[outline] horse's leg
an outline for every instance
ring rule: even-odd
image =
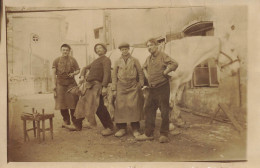
[[[185,84],[182,84],[177,91],[176,97],[174,103],[174,110],[173,117],[172,119],[175,125],[179,126],[183,126],[185,123],[182,118],[180,114],[181,112],[181,111],[177,105],[175,104],[179,104],[177,103],[181,100],[184,90]]]
[[[170,80],[170,98],[169,102],[171,110],[169,116],[170,114],[169,118],[170,116],[170,124],[169,126],[170,130],[173,130],[174,128],[173,122],[176,120],[174,120],[175,116],[175,112],[177,111],[175,103],[176,95],[177,91],[179,87],[179,80],[177,79],[173,79],[175,80]]]
[[[108,112],[109,112],[112,119],[113,121],[114,117],[114,109],[115,111],[114,103],[115,99],[113,95],[111,86],[109,84],[107,91],[108,89],[107,94],[104,98],[104,103],[107,108]]]

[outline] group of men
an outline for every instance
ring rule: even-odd
[[[95,114],[98,116],[104,128],[101,133],[104,137],[113,134],[117,137],[121,137],[127,134],[127,123],[131,123],[132,133],[136,140],[141,141],[154,139],[155,122],[157,109],[160,108],[162,118],[159,142],[164,143],[169,141],[168,135],[169,131],[169,113],[170,109],[169,105],[170,87],[168,73],[177,69],[178,63],[163,52],[158,50],[158,44],[156,39],[149,39],[146,44],[151,55],[146,60],[142,68],[137,58],[131,56],[129,52],[130,47],[128,43],[123,43],[118,46],[122,54],[120,58],[116,61],[111,74],[111,60],[105,55],[107,51],[106,45],[99,43],[94,46],[94,51],[99,57],[90,64],[82,69],[81,74],[77,61],[69,55],[71,49],[69,45],[65,44],[61,45],[61,50],[62,56],[56,59],[53,63],[53,75],[54,89],[56,94],[55,99],[56,104],[54,109],[60,110],[63,117],[63,127],[73,130],[80,131],[82,128],[82,121],[86,118],[91,124],[95,124]],[[112,92],[115,99],[115,104],[114,121],[117,129],[115,129],[110,115],[104,103],[104,98],[107,94],[107,90],[108,85],[112,81]],[[68,90],[77,86],[74,76],[80,73],[81,91],[80,96],[69,93]],[[144,98],[142,90],[145,84],[146,77],[148,85],[147,87],[148,93],[144,106]],[[140,132],[140,121],[145,118],[145,131],[142,135]],[[70,117],[73,124],[70,126]]]

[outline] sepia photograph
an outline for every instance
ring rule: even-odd
[[[247,162],[248,104],[248,5],[199,5],[187,3],[183,6],[174,5],[153,7],[97,8],[79,7],[75,8],[59,7],[21,7],[5,6],[6,34],[7,90],[7,162],[14,162],[243,162]]]

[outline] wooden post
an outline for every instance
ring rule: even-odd
[[[43,115],[42,124],[42,128],[43,136],[43,140],[45,140],[45,122],[44,113],[44,109],[42,109],[42,117]]]
[[[239,107],[242,107],[242,96],[241,93],[242,95],[241,90],[241,84],[240,73],[240,69],[238,69],[238,81],[239,95]],[[241,115],[241,114],[240,113],[240,115]]]
[[[24,138],[24,142],[26,142],[27,133],[26,126],[26,120],[23,120],[23,124]]]
[[[53,119],[51,117],[49,120],[50,124],[50,129],[51,137],[53,140]]]
[[[35,120],[33,120],[33,125],[34,137],[36,137],[36,131]]]
[[[40,136],[40,120],[37,120],[37,138],[39,142],[41,141]]]
[[[214,119],[215,119],[217,115],[220,110],[220,106],[218,104],[218,108],[216,112],[214,112],[216,113],[212,115],[211,119],[210,124],[212,124]]]

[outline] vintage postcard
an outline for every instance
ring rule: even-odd
[[[250,93],[254,87],[249,80],[251,66],[255,63],[251,47],[257,46],[257,41],[252,45],[252,27],[259,25],[257,22],[251,23],[255,14],[254,3],[234,2],[180,1],[137,1],[131,2],[126,1],[78,2],[72,4],[66,1],[16,3],[6,0],[3,4],[2,26],[1,45],[3,56],[6,63],[5,73],[6,77],[6,107],[7,129],[6,127],[7,145],[6,152],[7,166],[16,166],[21,162],[41,162],[41,166],[50,162],[60,162],[55,166],[77,166],[104,167],[105,163],[114,167],[170,167],[174,165],[181,167],[246,167],[249,159],[248,150],[251,149],[249,136],[250,130],[250,116],[255,114],[258,105],[250,106],[255,95]],[[64,162],[74,162],[69,165]]]

